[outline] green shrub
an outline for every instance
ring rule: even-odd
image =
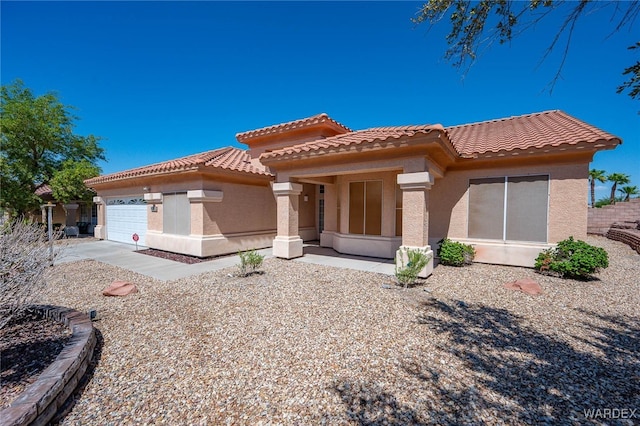
[[[264,255],[260,255],[255,249],[251,249],[253,250],[241,251],[238,254],[241,262],[239,266],[241,276],[246,276],[250,275],[254,273],[262,266],[264,259]]]
[[[602,248],[592,246],[585,242],[580,240],[574,240],[572,236],[569,239],[559,242],[556,248],[544,250],[537,257],[535,263],[534,268],[542,273],[554,273],[562,277],[584,279],[589,277],[593,273],[603,268],[608,267],[608,253]]]
[[[457,242],[446,239],[442,239],[439,243],[438,255],[442,264],[452,266],[462,266],[471,264],[475,256],[475,249],[470,245]]]
[[[417,249],[412,249],[402,248],[399,261],[400,267],[398,264],[398,260],[396,257],[395,275],[397,280],[400,284],[404,285],[405,289],[410,285],[415,283],[421,270],[426,266],[431,258],[431,256],[426,254],[424,251]],[[407,261],[405,265],[405,257]]]

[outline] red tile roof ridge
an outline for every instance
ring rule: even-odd
[[[236,134],[236,139],[241,142],[260,136],[263,136],[296,128],[303,128],[315,124],[326,122],[332,123],[347,132],[351,132],[352,130],[328,116],[326,113],[321,113],[312,116],[278,124],[242,132]]]

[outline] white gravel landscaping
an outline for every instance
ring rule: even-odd
[[[587,241],[609,251],[610,267],[597,275],[597,280],[581,282],[539,275],[528,269],[477,264],[464,268],[438,266],[430,278],[410,290],[381,288],[392,280],[390,276],[275,259],[266,260],[263,274],[242,278],[228,276],[237,270],[233,268],[174,281],[163,282],[91,260],[55,266],[43,301],[84,311],[97,309],[101,319],[94,324],[103,338],[100,358],[92,378],[62,423],[66,425],[183,424],[511,424],[640,424],[640,256],[624,244],[592,236]],[[135,282],[140,292],[123,298],[104,298],[100,292],[116,279]],[[505,282],[528,277],[538,280],[545,294],[537,297],[502,288]],[[636,409],[631,419],[585,418],[585,410]]]

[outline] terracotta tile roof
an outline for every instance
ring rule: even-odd
[[[561,111],[555,110],[483,122],[447,127],[446,132],[449,139],[460,156],[465,157],[483,156],[521,150],[536,150],[566,145],[591,144],[597,148],[616,145],[622,142],[617,137],[579,120]],[[410,137],[418,133],[427,133],[433,130],[443,130],[441,125],[383,127],[361,130],[282,148],[264,153],[260,156],[261,161],[299,155],[306,152],[333,150],[353,145],[359,145],[379,141],[385,141],[391,138]]]
[[[37,187],[34,194],[40,197],[47,195],[52,195],[52,190],[49,185],[45,184],[42,184]]]
[[[405,126],[383,127],[372,128],[329,137],[324,139],[320,139],[263,153],[260,157],[260,160],[267,159],[273,159],[307,152],[322,151],[336,151],[341,148],[378,142],[383,142],[393,139],[398,139],[404,137],[411,137],[420,134],[426,134],[435,130],[444,130],[441,125],[419,125],[417,126]]]
[[[462,157],[489,156],[493,154],[523,150],[536,150],[551,147],[558,147],[562,145],[595,144],[616,145],[622,142],[619,138],[573,117],[562,111],[556,110],[463,125],[447,127],[446,130],[454,146]]]
[[[279,133],[295,129],[303,128],[322,123],[331,123],[340,130],[344,131],[344,133],[350,132],[352,130],[331,118],[326,113],[322,113],[311,117],[292,121],[249,131],[243,132],[236,134],[236,139],[240,142],[244,142],[250,139],[262,136]]]
[[[158,175],[177,172],[210,168],[232,171],[249,173],[259,175],[272,176],[263,165],[252,162],[247,152],[238,148],[230,147],[226,147],[163,162],[106,175],[99,176],[85,181],[85,184],[89,186],[109,182],[123,180],[145,176]]]

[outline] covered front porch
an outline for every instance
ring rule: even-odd
[[[304,256],[303,241],[307,241],[308,227],[299,227],[301,207],[308,208],[311,191],[316,211],[315,229],[320,247],[332,249],[343,255],[365,256],[370,258],[391,259],[397,258],[408,249],[422,250],[430,259],[429,263],[419,276],[426,277],[433,271],[433,252],[429,243],[429,193],[438,170],[429,172],[428,162],[423,158],[421,162],[415,159],[390,162],[386,160],[377,164],[343,165],[343,169],[334,168],[333,173],[321,175],[315,170],[299,171],[286,177],[287,181],[274,183],[273,188],[277,205],[277,234],[273,243],[273,256],[290,259]]]

